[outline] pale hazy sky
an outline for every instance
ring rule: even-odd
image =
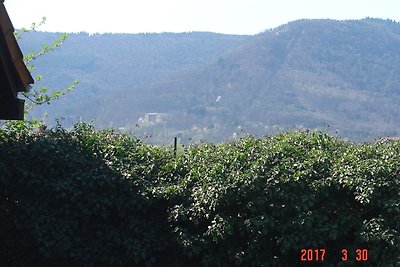
[[[205,31],[236,34],[256,34],[267,29],[273,28],[294,20],[306,18],[357,19],[368,17],[391,19],[400,22],[400,0],[278,0],[274,1],[266,0],[131,0],[115,0],[109,1],[99,0],[5,0],[5,4],[15,28],[30,27],[32,22],[38,22],[43,16],[47,17],[47,22],[40,30],[49,31],[72,32],[86,31],[90,33],[117,32],[135,33],[142,32],[172,32]]]

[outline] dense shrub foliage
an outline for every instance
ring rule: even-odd
[[[0,132],[0,266],[190,266],[307,266],[398,266],[400,262],[400,198],[399,194],[400,160],[400,143],[355,145],[322,133],[294,132],[259,139],[247,136],[239,140],[216,145],[204,144],[189,147],[175,159],[171,150],[144,144],[128,135],[115,134],[111,131],[94,131],[88,124],[78,124],[71,133],[59,128],[48,134],[43,135],[26,132]],[[304,262],[300,261],[302,249],[326,249],[324,261]],[[368,261],[357,262],[357,249],[368,249]],[[342,249],[348,249],[348,260],[342,261]]]
[[[123,135],[116,135],[111,132],[94,132],[89,126],[82,124],[71,134],[59,129],[56,133],[45,135],[19,134],[15,133],[7,134],[3,132],[0,141],[0,217],[0,266],[147,266],[162,265],[172,254],[170,249],[174,240],[169,230],[167,222],[167,202],[150,194],[148,188],[151,184],[150,177],[156,173],[157,165],[164,163],[157,148],[151,148]]]

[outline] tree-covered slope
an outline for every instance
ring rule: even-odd
[[[63,45],[53,53],[45,56],[34,62],[35,68],[34,74],[43,74],[43,80],[35,86],[48,86],[52,88],[67,86],[74,79],[79,80],[79,85],[75,91],[52,105],[42,108],[37,112],[49,111],[51,118],[58,117],[65,117],[73,119],[80,115],[88,119],[100,117],[107,126],[115,118],[104,118],[104,112],[113,109],[114,100],[129,103],[131,99],[125,99],[121,91],[135,94],[139,86],[145,86],[152,82],[161,80],[173,74],[184,70],[191,69],[211,61],[220,54],[246,40],[248,36],[225,35],[205,32],[193,32],[191,33],[167,33],[157,34],[153,33],[133,34],[102,34],[72,33]],[[21,42],[22,49],[26,53],[32,50],[39,50],[42,45],[51,43],[59,37],[58,33],[32,32],[23,35]],[[109,93],[106,99],[102,93]],[[117,117],[116,125],[121,124]]]
[[[259,134],[274,132],[276,128],[300,127],[321,128],[328,126],[330,130],[355,141],[361,141],[384,135],[399,135],[400,69],[400,23],[376,19],[365,19],[350,21],[318,20],[299,20],[253,36],[234,36],[205,33],[121,35],[73,35],[63,48],[36,68],[46,70],[55,82],[75,78],[82,82],[76,91],[51,107],[52,118],[61,116],[73,118],[81,114],[86,119],[95,118],[99,127],[111,126],[132,128],[145,113],[156,112],[167,114],[167,122],[152,127],[151,132],[160,134],[180,132],[182,136],[189,138],[195,136],[214,141],[226,139],[242,129]],[[149,125],[142,125],[147,132]]]
[[[309,128],[330,126],[333,131],[337,130],[341,135],[358,141],[382,135],[399,135],[399,118],[400,84],[400,24],[389,21],[366,19],[358,21],[306,20],[291,23],[253,37],[247,42],[221,56],[208,66],[156,85],[150,91],[154,91],[153,105],[160,102],[164,112],[183,112],[189,116],[196,115],[195,123],[206,125],[214,124],[233,131],[231,126],[241,126],[246,129],[261,132],[273,125],[284,127],[296,125]]]

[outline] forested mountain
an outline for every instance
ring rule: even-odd
[[[80,82],[75,92],[49,106],[52,117],[62,117],[75,118],[80,115],[85,119],[95,118],[99,127],[111,126],[151,133],[154,140],[162,142],[177,134],[184,140],[190,138],[202,138],[213,141],[223,140],[243,130],[256,134],[272,133],[279,129],[302,128],[325,128],[342,136],[358,142],[385,135],[400,135],[400,23],[376,19],[364,19],[355,21],[307,20],[296,21],[254,36],[237,36],[206,33],[119,35],[101,35],[73,34],[60,50],[38,63],[36,69],[51,78],[51,83],[64,83],[77,78]],[[33,33],[25,38],[25,49],[55,37],[48,33]],[[151,112],[162,113],[160,119],[153,123],[143,120],[139,121],[139,129],[134,128],[140,118]]]
[[[225,35],[205,32],[194,32],[190,33],[167,33],[157,34],[153,33],[133,34],[105,34],[71,33],[65,43],[53,52],[46,55],[33,62],[35,66],[34,74],[41,74],[44,78],[34,86],[47,86],[51,89],[67,87],[75,78],[80,82],[76,90],[50,105],[41,107],[35,114],[42,114],[45,110],[49,112],[49,123],[54,122],[54,118],[66,117],[65,124],[76,123],[77,117],[81,117],[85,120],[97,119],[97,126],[104,127],[112,125],[121,126],[121,116],[126,121],[136,124],[138,117],[127,118],[127,114],[119,114],[116,118],[104,117],[106,112],[111,112],[115,107],[113,103],[125,101],[128,105],[133,100],[125,99],[124,92],[136,92],[151,83],[168,78],[173,74],[192,69],[210,62],[217,56],[247,40],[248,36]],[[32,50],[39,50],[43,44],[50,44],[59,38],[62,33],[30,32],[24,34],[20,44],[25,54]],[[147,112],[146,108],[139,112]]]

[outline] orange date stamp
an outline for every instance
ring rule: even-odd
[[[306,249],[304,248],[300,250],[300,261],[305,262],[324,262],[328,253],[328,252],[325,248],[311,249],[312,248]],[[349,253],[349,249],[342,249],[340,252],[340,259],[344,262],[350,260],[354,260],[360,262],[364,262],[368,261],[368,249],[364,249],[358,248],[353,251],[350,251],[354,253]]]

